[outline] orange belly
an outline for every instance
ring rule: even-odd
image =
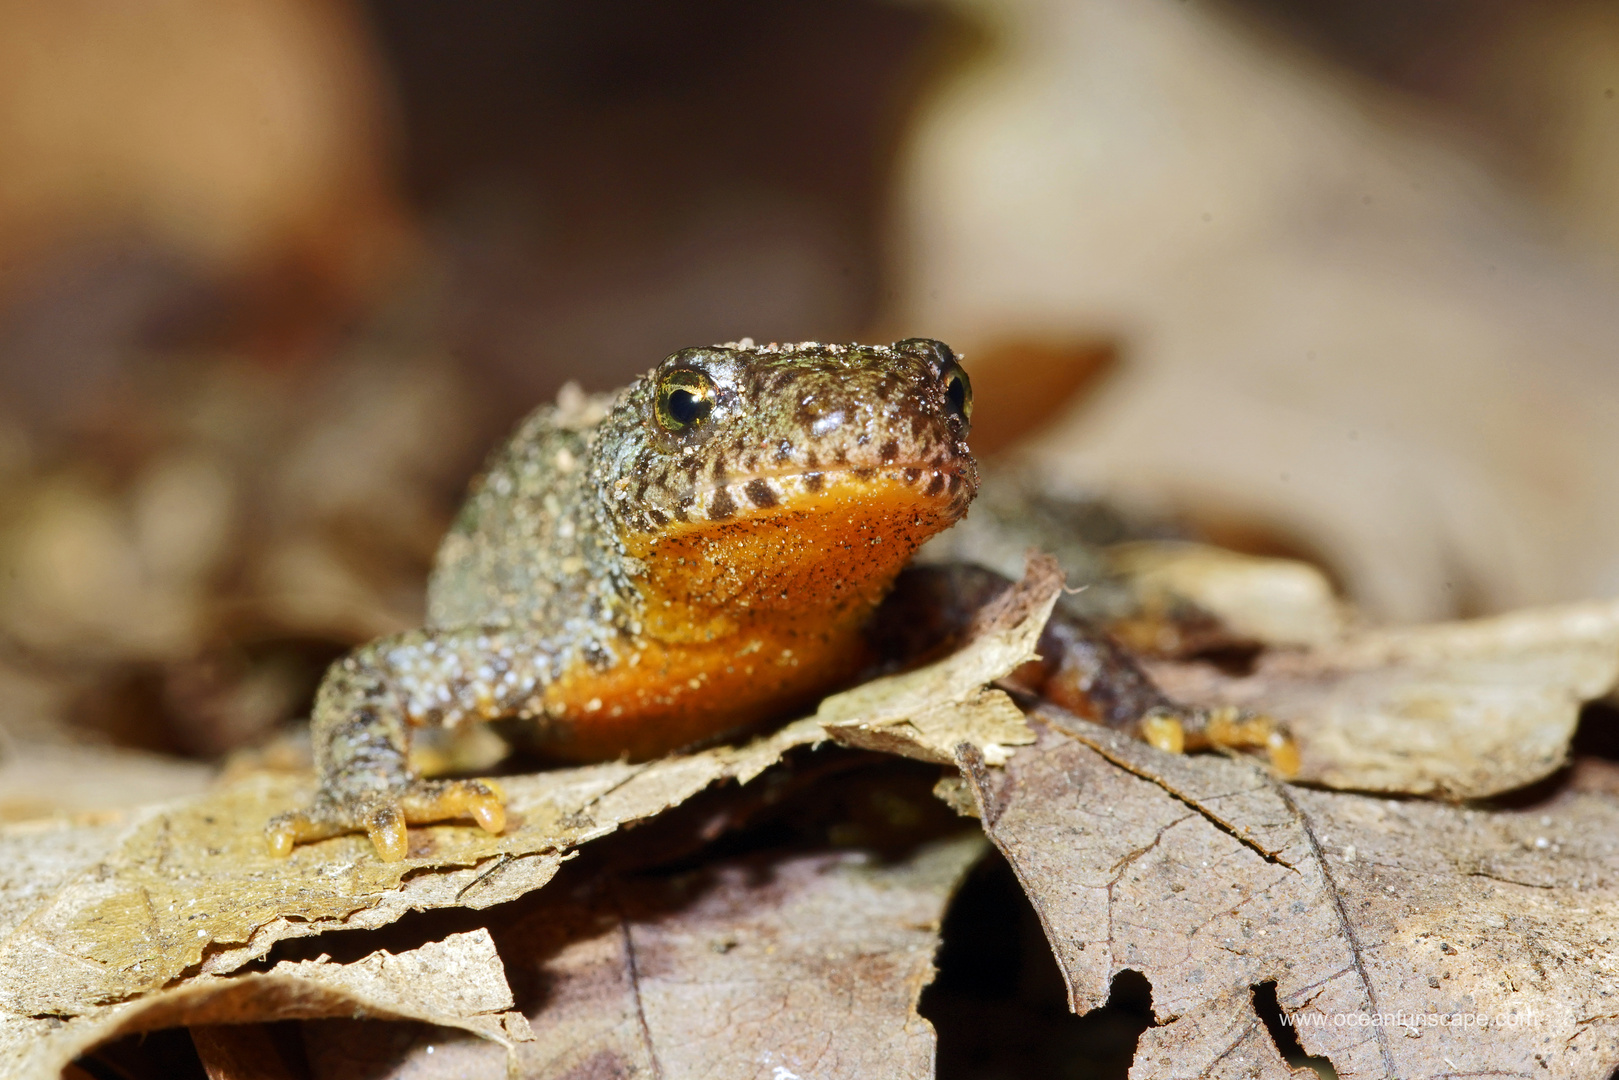
[[[821,693],[850,679],[863,663],[863,644],[858,633],[829,640],[830,635],[756,634],[701,644],[672,646],[650,641],[629,661],[599,672],[580,665],[546,690],[547,714],[562,717],[545,724],[539,734],[539,748],[562,759],[579,761],[600,760],[626,754],[633,759],[650,758],[744,728],[752,723],[808,705]]]
[[[861,627],[921,542],[954,520],[944,499],[929,497],[895,470],[860,479],[845,474],[819,491],[726,521],[693,523],[631,540],[629,553],[643,562],[641,632],[612,667],[597,670],[581,662],[545,690],[548,718],[539,736],[543,749],[571,760],[656,756],[800,708],[854,676],[866,657]]]

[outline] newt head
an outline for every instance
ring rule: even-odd
[[[594,477],[603,507],[628,556],[639,562],[643,630],[659,641],[712,639],[765,616],[791,613],[820,626],[864,618],[923,540],[960,519],[977,490],[977,469],[967,445],[972,401],[970,379],[947,345],[913,338],[890,346],[741,344],[680,350],[628,389],[604,422],[596,447]]]

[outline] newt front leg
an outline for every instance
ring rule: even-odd
[[[450,726],[469,720],[488,720],[531,712],[553,666],[549,650],[519,634],[471,629],[445,632],[416,631],[372,643],[332,666],[320,686],[310,726],[320,791],[310,808],[278,815],[265,831],[272,854],[285,857],[297,843],[365,831],[384,860],[402,859],[407,849],[406,826],[469,816],[487,831],[498,834],[505,825],[504,796],[497,784],[487,780],[429,781],[416,776],[408,761],[411,727],[432,723]]]

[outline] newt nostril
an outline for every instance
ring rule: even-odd
[[[937,340],[924,338],[910,338],[895,343],[892,347],[895,351],[908,353],[925,357],[932,362],[936,373],[943,373],[958,365],[957,358],[949,346]]]

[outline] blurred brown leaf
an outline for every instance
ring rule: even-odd
[[[976,453],[991,454],[1028,437],[1091,393],[1117,365],[1117,344],[1103,340],[1065,342],[1030,339],[992,341],[964,358],[974,381],[974,405],[972,417],[972,443]]]
[[[947,5],[984,29],[985,45],[968,72],[922,103],[897,171],[894,263],[900,290],[887,317],[944,339],[973,359],[1009,336],[1060,343],[1113,333],[1127,361],[1098,393],[1024,447],[1052,486],[1231,526],[1245,523],[1324,555],[1356,604],[1379,619],[1422,622],[1619,592],[1619,439],[1611,419],[1619,407],[1613,237],[1619,18],[1602,2],[1506,5],[1307,3],[1137,4],[1112,0],[962,0]],[[1404,55],[1351,76],[1311,51],[1333,34],[1288,36],[1251,18],[1256,6],[1308,22],[1359,23],[1367,50]],[[1381,80],[1398,80],[1429,94],[1447,84],[1479,105],[1472,117],[1444,116]],[[1477,152],[1479,113],[1515,130],[1509,156]],[[1559,224],[1527,195],[1526,173],[1572,212]]]
[[[149,363],[139,371],[115,415],[70,453],[47,455],[0,481],[0,696],[30,684],[32,702],[3,710],[0,726],[18,738],[95,741],[212,758],[260,740],[303,708],[325,663],[352,644],[418,623],[427,568],[482,433],[468,387],[443,356],[427,351],[394,351],[358,344],[320,372],[272,372],[216,356]],[[0,416],[0,437],[26,434]]]
[[[209,766],[156,754],[106,747],[0,740],[0,822],[16,822],[55,816],[103,814],[204,792],[214,777]]]
[[[151,243],[206,280],[247,290],[267,329],[285,338],[313,315],[318,321],[348,311],[394,270],[409,241],[402,205],[385,173],[388,141],[385,92],[358,10],[343,0],[233,0],[227,3],[163,0],[137,13],[90,5],[24,2],[6,4],[0,41],[0,156],[9,163],[0,185],[0,289],[16,286],[22,271],[62,257],[87,240]]]

